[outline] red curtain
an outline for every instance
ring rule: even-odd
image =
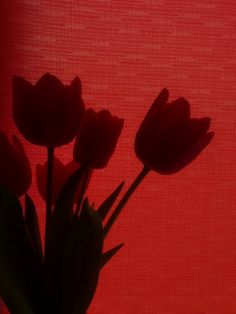
[[[102,272],[97,292],[88,314],[144,314],[236,314],[236,224],[235,191],[236,183],[236,128],[235,85],[236,69],[235,65],[236,5],[234,0],[188,0],[135,0],[131,1],[121,0],[114,1],[102,0],[10,0],[1,2],[0,32],[1,36],[0,115],[0,128],[9,134],[18,133],[13,123],[11,112],[11,79],[13,74],[21,75],[33,82],[46,72],[57,75],[67,84],[78,74],[83,82],[83,94],[87,107],[91,106],[95,109],[107,108],[114,114],[125,118],[125,126],[116,151],[107,168],[96,172],[88,193],[89,198],[97,205],[125,178],[127,187],[142,167],[133,152],[134,135],[144,115],[161,88],[166,87],[170,90],[172,100],[182,95],[190,101],[193,117],[212,116],[212,129],[216,134],[211,144],[192,164],[177,174],[170,176],[161,176],[153,172],[147,177],[121,215],[106,243],[107,248],[125,241],[125,246]],[[45,162],[46,154],[45,149],[30,145],[19,135],[26,147],[35,175],[35,164]],[[44,220],[43,203],[38,194],[34,180],[30,193],[37,203],[42,227]],[[57,157],[66,162],[71,160],[71,145],[56,150]]]

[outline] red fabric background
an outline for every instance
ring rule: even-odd
[[[84,88],[84,98],[88,106],[92,106],[96,109],[107,108],[117,115],[125,119],[125,128],[113,159],[104,171],[97,171],[88,192],[89,197],[97,204],[123,179],[129,184],[142,166],[133,153],[133,145],[135,133],[147,109],[162,87],[170,88],[171,99],[184,95],[191,102],[193,115],[197,117],[212,116],[212,128],[216,133],[213,141],[197,160],[181,172],[169,177],[150,173],[120,217],[105,247],[125,242],[124,248],[102,272],[98,289],[88,314],[147,314],[236,314],[236,210],[235,206],[236,158],[235,124],[236,116],[235,61],[236,5],[234,0],[188,0],[135,0],[131,1],[85,0],[38,0],[8,0],[0,3],[1,16],[0,25],[1,42],[0,63],[1,70],[0,81],[0,128],[11,134],[17,132],[13,124],[11,114],[11,78],[13,74],[21,75],[34,82],[46,71],[59,76],[66,84],[76,75],[80,75]],[[36,163],[45,161],[45,150],[28,144],[22,138],[32,163],[33,172]],[[38,203],[42,227],[44,218],[43,203],[37,194],[35,180],[30,193]],[[55,152],[64,162],[71,159],[71,145]]]

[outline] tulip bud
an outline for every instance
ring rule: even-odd
[[[79,78],[77,77],[73,80],[70,86],[64,86],[58,78],[49,74],[44,74],[34,86],[22,77],[13,76],[13,115],[15,123],[22,134],[28,141],[34,144],[44,146],[53,146],[57,147],[67,144],[73,140],[79,129],[84,112],[84,105],[81,94],[81,83]]]
[[[200,153],[210,142],[214,134],[213,132],[208,132],[210,125],[210,119],[208,118],[196,119],[190,118],[190,106],[187,100],[180,98],[170,103],[167,103],[169,95],[168,89],[163,89],[154,102],[143,121],[137,133],[135,141],[135,151],[137,156],[147,168],[158,172],[162,174],[171,174],[180,170],[194,160]]]
[[[74,160],[81,164],[88,164],[92,168],[104,168],[107,164],[109,160],[115,149],[117,142],[122,130],[124,121],[115,116],[112,116],[108,110],[102,110],[97,113],[92,109],[88,109],[86,113],[76,140],[74,148]]]
[[[74,162],[73,160],[65,165],[61,162],[58,158],[54,157],[53,166],[53,183],[52,198],[52,202],[54,205],[56,201],[58,196],[62,189],[62,188],[68,179],[79,167],[78,163]],[[46,193],[47,171],[47,167],[48,163],[46,161],[43,165],[39,164],[36,167],[36,177],[37,185],[39,193],[42,198],[42,199],[46,201]],[[79,184],[74,198],[74,202],[77,202],[78,198],[81,188],[81,184]],[[92,173],[93,172],[91,172],[87,181],[87,187],[89,183]]]

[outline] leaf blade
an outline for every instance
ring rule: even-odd
[[[91,209],[85,201],[83,205],[81,214],[74,225],[73,234],[71,236],[70,243],[68,242],[64,257],[62,275],[62,285],[64,288],[64,296],[65,294],[64,307],[65,313],[71,310],[74,313],[85,313],[92,299],[96,289],[100,270],[102,257],[103,237],[102,221],[97,212]]]
[[[104,253],[103,254],[101,268],[103,268],[111,259],[124,245],[124,243],[122,243],[118,245],[109,250]]]
[[[0,188],[0,275],[1,279],[0,284],[0,288],[2,296],[8,307],[13,308],[15,313],[40,313],[44,304],[45,298],[42,288],[42,266],[36,256],[31,244],[26,228],[21,205],[15,195],[3,188]]]
[[[63,254],[69,231],[71,227],[73,216],[73,202],[76,190],[81,181],[86,170],[86,166],[82,166],[73,173],[68,179],[64,185],[57,199],[52,215],[49,227],[48,238],[45,245],[45,264],[46,270],[48,277],[48,284],[51,290],[51,298],[53,303],[55,307],[58,306],[58,295],[60,295],[60,275],[62,259]]]
[[[33,246],[37,254],[42,261],[43,257],[43,254],[41,238],[39,225],[37,212],[34,204],[32,200],[28,194],[25,194],[25,222],[32,240]]]
[[[97,210],[100,215],[102,219],[103,220],[104,220],[109,212],[113,205],[120,193],[125,183],[125,181],[122,181],[118,186],[109,196],[99,207]]]

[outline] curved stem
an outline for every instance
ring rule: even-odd
[[[45,250],[48,236],[50,221],[52,213],[52,197],[53,177],[53,171],[54,151],[54,146],[48,146],[47,149],[48,158],[47,171],[47,177],[46,196],[46,216],[45,235]]]
[[[128,201],[131,196],[137,188],[144,178],[148,173],[150,170],[150,169],[144,166],[144,167],[133,182],[123,197],[120,201],[109,219],[104,228],[104,236],[105,238],[112,227],[115,221],[121,212],[123,208]]]

